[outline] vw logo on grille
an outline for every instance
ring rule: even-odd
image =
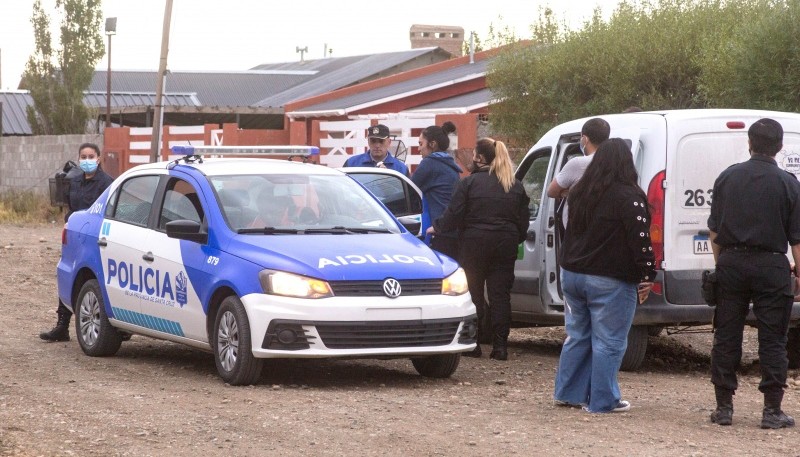
[[[401,295],[401,287],[400,282],[393,278],[389,278],[384,281],[383,286],[383,290],[386,296],[390,298],[396,298]]]

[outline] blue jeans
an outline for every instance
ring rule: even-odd
[[[625,282],[614,278],[576,273],[562,269],[562,286],[565,297],[565,324],[567,336],[561,352],[555,385],[555,399],[575,405],[586,404],[590,412],[609,412],[616,407],[621,398],[617,376],[627,345],[627,336],[631,326],[637,303],[637,284]]]

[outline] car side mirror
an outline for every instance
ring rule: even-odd
[[[166,223],[166,230],[167,236],[171,238],[182,239],[197,242],[203,244],[207,243],[208,239],[208,234],[202,231],[202,225],[196,221],[184,220],[177,220]]]
[[[421,224],[420,220],[416,217],[412,216],[403,216],[398,218],[398,221],[410,232],[416,235],[420,235]]]

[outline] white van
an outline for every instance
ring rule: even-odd
[[[657,261],[657,276],[653,290],[647,301],[638,307],[628,339],[628,349],[623,360],[623,370],[637,369],[643,361],[649,335],[657,335],[665,326],[678,330],[711,323],[714,310],[703,302],[700,292],[700,279],[703,270],[715,268],[707,224],[715,179],[727,166],[749,159],[747,130],[754,121],[767,116],[780,122],[784,130],[784,149],[777,154],[776,159],[780,167],[797,175],[800,171],[800,114],[749,110],[716,109],[629,113],[598,116],[610,123],[611,136],[629,140],[639,176],[639,184],[647,194],[652,213],[651,237]],[[570,157],[581,154],[578,148],[581,128],[588,117],[558,125],[543,136],[529,151],[519,165],[516,175],[523,183],[531,199],[531,221],[522,259],[517,261],[515,270],[516,278],[512,292],[512,321],[517,325],[563,325],[564,298],[561,290],[554,213],[557,201],[546,196],[547,186]],[[800,354],[800,327],[790,330],[790,365],[797,365]],[[792,326],[800,325],[800,304],[796,303],[792,312]]]

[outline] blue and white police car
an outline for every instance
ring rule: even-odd
[[[339,357],[380,358],[409,358],[421,376],[448,377],[458,368],[460,353],[475,348],[476,317],[463,270],[452,260],[429,249],[358,182],[343,172],[317,165],[260,158],[204,158],[191,154],[173,161],[142,165],[121,174],[90,209],[72,214],[63,234],[62,254],[57,270],[59,297],[75,314],[76,335],[83,352],[91,356],[111,356],[118,351],[126,334],[138,334],[185,344],[213,352],[220,377],[234,386],[258,382],[265,359]]]

